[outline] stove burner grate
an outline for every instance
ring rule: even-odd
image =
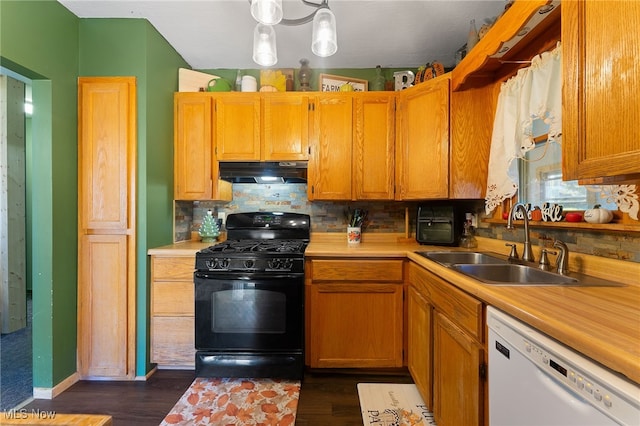
[[[305,241],[287,240],[231,240],[209,247],[206,251],[213,254],[218,253],[245,253],[254,252],[277,253],[302,253],[306,247],[307,243]]]

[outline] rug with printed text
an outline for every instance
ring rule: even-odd
[[[433,415],[423,401],[415,385],[411,384],[369,383],[359,383],[357,386],[364,426],[436,426]]]

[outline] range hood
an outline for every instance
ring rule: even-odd
[[[220,178],[233,183],[307,183],[307,161],[293,162],[220,162],[219,165]]]

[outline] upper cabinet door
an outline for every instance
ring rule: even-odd
[[[307,94],[291,93],[264,93],[262,100],[263,113],[262,118],[262,152],[261,159],[267,161],[295,161],[308,159],[308,132],[309,98]]]
[[[103,229],[120,230],[129,228],[129,206],[128,191],[134,191],[132,169],[135,159],[135,146],[129,141],[135,141],[135,79],[124,77],[111,79],[99,78],[83,78],[79,80],[79,105],[78,109],[79,133],[79,160],[82,166],[79,179],[80,207],[80,229]]]
[[[450,80],[448,74],[406,90],[399,94],[399,129],[396,144],[396,200],[410,200],[448,198],[449,194],[449,130]]]
[[[495,85],[489,85],[479,88],[474,88],[451,93],[451,116],[450,120],[451,130],[450,150],[449,199],[481,199],[485,197],[486,192],[489,157],[494,118],[494,108],[499,91],[499,87]]]
[[[562,2],[563,80],[563,180],[609,177],[637,177],[640,172],[640,108],[636,105],[640,95],[640,46],[637,35],[637,28],[640,23],[640,1],[581,1]]]
[[[374,92],[359,93],[354,97],[353,158],[354,191],[356,200],[394,200],[394,170],[395,120],[395,97],[394,93]]]
[[[242,161],[260,160],[260,93],[239,93],[235,92],[215,96],[215,124],[216,152],[217,160]]]
[[[192,93],[180,93],[175,96],[174,107],[174,198],[180,200],[206,200],[212,198],[214,175],[217,180],[217,170],[213,171],[212,151],[213,147],[212,128],[212,97],[206,94]]]
[[[350,200],[352,196],[352,127],[352,95],[344,93],[316,95],[313,101],[313,110],[311,116],[311,154],[308,167],[308,200]]]

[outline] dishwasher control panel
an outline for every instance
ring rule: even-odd
[[[566,346],[561,344],[527,325],[492,308],[487,315],[487,326],[505,340],[498,338],[493,342],[495,347],[488,349],[497,351],[507,358],[511,357],[509,345],[535,364],[538,368],[605,414],[621,424],[640,424],[640,387],[622,376],[607,369]]]

